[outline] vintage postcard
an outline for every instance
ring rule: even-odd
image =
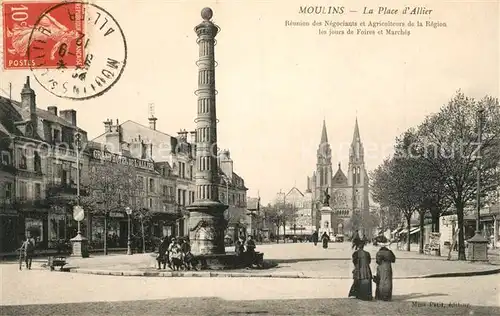
[[[0,0],[0,315],[500,315],[500,250],[500,4],[499,0],[465,1],[272,0],[205,1],[129,0]]]

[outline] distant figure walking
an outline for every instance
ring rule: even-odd
[[[392,263],[395,263],[396,258],[394,254],[391,250],[386,247],[388,245],[380,243],[382,246],[376,255],[377,270],[377,274],[374,278],[376,285],[375,298],[378,300],[390,301],[392,298],[393,282]]]
[[[372,300],[372,275],[370,267],[371,259],[370,253],[364,250],[364,244],[362,241],[358,246],[359,249],[354,252],[352,256],[352,260],[354,265],[353,276],[353,283],[349,292],[348,297],[355,297],[362,300]]]
[[[31,270],[32,260],[34,253],[35,245],[35,241],[32,237],[27,237],[27,238],[23,243],[20,249],[20,264],[19,269],[22,270],[22,263],[21,258],[24,253],[24,255],[25,262],[27,270]]]
[[[358,250],[359,246],[360,245],[362,241],[359,235],[359,231],[357,229],[353,235],[352,242],[352,249],[357,250]]]
[[[318,240],[319,240],[318,231],[316,230],[312,235],[312,240],[315,246],[317,246]]]
[[[321,237],[322,243],[324,249],[328,248],[328,243],[330,239],[330,238],[326,232],[324,232]]]

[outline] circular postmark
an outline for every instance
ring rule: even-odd
[[[118,23],[112,15],[100,6],[91,3],[81,2],[63,2],[49,8],[37,19],[29,38],[28,60],[32,60],[31,70],[38,83],[53,95],[73,100],[85,100],[102,95],[111,89],[122,76],[127,60],[127,44],[123,31]]]

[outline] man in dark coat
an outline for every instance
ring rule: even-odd
[[[158,255],[157,259],[158,263],[158,269],[161,269],[161,265],[163,264],[163,269],[166,269],[166,265],[168,260],[168,253],[167,253],[169,245],[169,238],[167,237],[162,238],[162,239],[158,249]]]
[[[312,240],[315,246],[317,245],[319,238],[318,231],[316,230],[312,235]]]
[[[360,248],[358,247],[361,242],[361,239],[359,235],[359,231],[357,230],[356,230],[353,236],[352,241],[352,249],[358,250],[356,249]]]

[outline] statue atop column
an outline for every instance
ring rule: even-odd
[[[330,196],[328,193],[328,189],[327,187],[324,193],[325,195],[323,203],[324,206],[329,206]]]

